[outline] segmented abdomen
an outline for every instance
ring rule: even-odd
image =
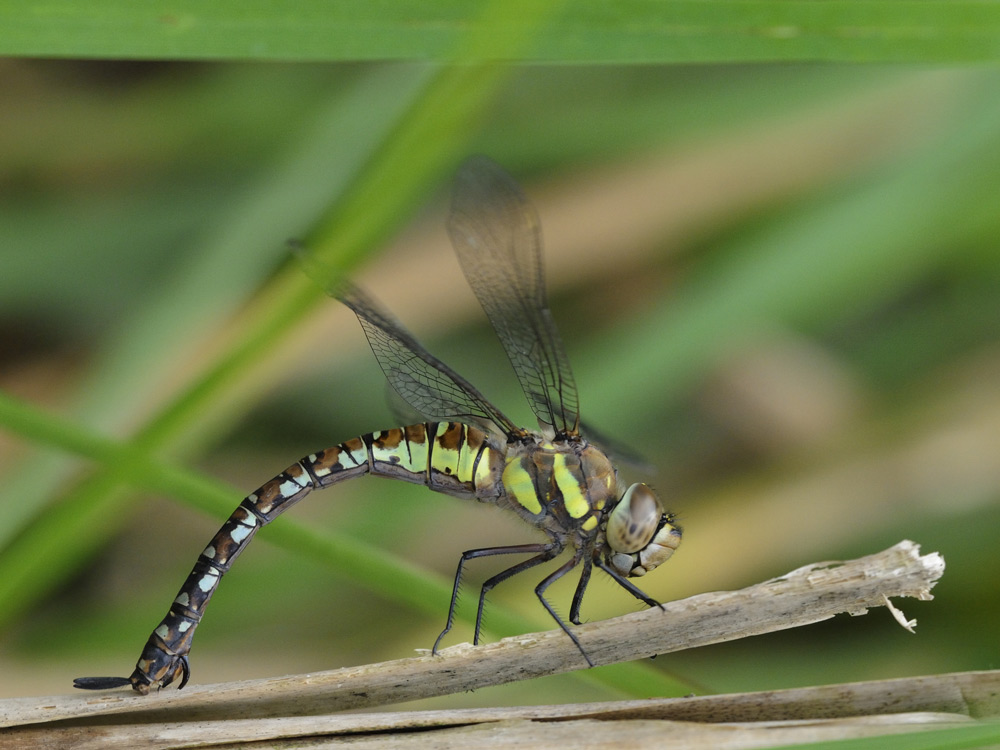
[[[504,463],[503,451],[479,429],[459,423],[440,422],[414,425],[361,436],[301,459],[248,495],[226,521],[198,559],[164,619],[152,633],[130,679],[136,690],[145,693],[152,687],[166,686],[181,675],[183,684],[187,677],[186,655],[190,649],[194,631],[222,577],[260,529],[311,492],[368,473],[427,485],[430,489],[462,497],[490,498],[497,494]]]

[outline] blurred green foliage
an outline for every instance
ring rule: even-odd
[[[37,56],[157,59],[308,61],[355,60],[411,60],[454,61],[456,47],[483,29],[502,29],[532,42],[516,55],[486,35],[476,47],[483,59],[519,59],[608,64],[738,62],[759,61],[952,62],[996,60],[1000,15],[993,4],[968,0],[714,0],[620,0],[612,4],[599,0],[509,0],[501,4],[487,0],[395,0],[389,3],[349,0],[331,3],[320,0],[218,0],[209,5],[193,0],[171,0],[168,4],[150,5],[123,0],[105,0],[96,8],[65,0],[49,0],[43,8],[12,2],[0,3],[0,53]],[[539,25],[538,13],[551,16]]]
[[[331,204],[372,219],[354,250],[372,286],[429,345],[514,415],[524,415],[516,384],[448,256],[440,209],[451,166],[467,152],[486,152],[516,174],[538,203],[552,248],[548,265],[555,313],[574,363],[585,417],[639,450],[660,470],[654,481],[686,524],[685,542],[674,561],[642,585],[661,600],[747,584],[814,561],[865,554],[908,537],[943,554],[949,567],[932,603],[897,602],[920,626],[909,636],[882,612],[658,659],[631,678],[661,669],[702,690],[744,690],[994,667],[998,569],[1000,404],[1000,78],[991,70],[922,70],[816,66],[522,67],[449,82],[421,65],[234,65],[0,61],[7,114],[0,123],[0,388],[57,414],[86,436],[108,435],[161,461],[188,465],[243,489],[202,505],[153,482],[159,495],[131,492],[128,468],[94,464],[5,434],[0,529],[0,667],[5,694],[61,691],[79,674],[126,673],[204,544],[243,494],[309,451],[391,424],[378,371],[350,314],[318,296],[286,256],[285,239],[312,235]],[[391,482],[364,480],[318,495],[262,533],[216,595],[192,653],[197,682],[326,668],[406,655],[430,644],[443,623],[447,598],[414,603],[414,582],[378,571],[347,578],[322,545],[356,539],[355,569],[371,547],[433,574],[428,592],[449,576],[462,549],[530,540],[532,531],[494,511]],[[485,691],[464,699],[481,703],[565,701],[657,692],[661,682],[621,684],[612,688],[566,676]],[[491,638],[547,624],[531,594],[534,578],[507,584],[492,597]],[[595,580],[584,615],[597,619],[633,608],[629,596]],[[453,90],[470,94],[444,128],[426,103]],[[425,149],[404,164],[385,160],[387,142]],[[419,107],[432,126],[407,132]],[[487,570],[470,576],[465,603]],[[419,131],[428,143],[399,139]]]

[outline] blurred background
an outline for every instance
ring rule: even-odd
[[[642,586],[660,601],[746,586],[812,562],[861,556],[909,538],[944,556],[948,567],[932,602],[895,602],[919,626],[911,636],[885,610],[646,661],[632,685],[609,687],[593,674],[560,676],[440,699],[432,705],[487,705],[595,700],[660,693],[657,673],[679,681],[685,693],[754,690],[998,667],[994,621],[1000,616],[1000,293],[1000,75],[991,70],[760,65],[715,67],[522,67],[506,81],[469,149],[489,155],[516,175],[541,214],[552,308],[576,374],[584,419],[642,455],[655,473],[623,465],[625,480],[651,482],[686,528],[682,548]],[[286,240],[304,235],[357,162],[355,141],[382,128],[426,69],[405,65],[222,65],[2,60],[0,64],[0,388],[94,433],[128,441],[174,396],[207,370],[290,269]],[[208,514],[167,495],[127,491],[96,476],[93,463],[0,431],[0,695],[66,693],[77,675],[130,674],[141,647],[228,510]],[[368,478],[316,494],[259,535],[214,598],[191,653],[195,684],[311,671],[404,657],[431,646],[445,619],[447,597],[417,611],[267,537],[286,521],[365,542],[446,579],[465,548],[534,541],[534,531],[490,507],[458,501],[415,486]],[[380,372],[351,313],[329,300],[263,354],[251,375],[190,425],[184,441],[156,455],[234,486],[231,505],[300,456],[360,434],[394,426]],[[355,273],[427,345],[518,421],[533,426],[518,384],[456,265],[443,228],[449,184],[446,176]],[[551,628],[531,590],[541,576],[527,574],[494,591],[489,610],[518,613],[540,630]],[[633,598],[596,575],[584,607],[585,619],[600,619],[636,609]],[[468,611],[492,561],[471,568],[462,601]],[[551,595],[567,612],[572,582]],[[464,620],[447,643],[472,638]]]

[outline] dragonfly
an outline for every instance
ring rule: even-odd
[[[447,228],[462,270],[502,344],[538,423],[537,431],[520,427],[490,402],[472,384],[422,346],[391,314],[349,281],[336,283],[326,291],[356,313],[377,361],[394,391],[425,421],[359,436],[302,458],[246,496],[204,549],[160,624],[152,631],[130,677],[85,677],[74,680],[75,687],[95,690],[129,686],[143,696],[178,681],[182,689],[190,678],[189,654],[194,633],[224,574],[262,528],[313,491],[368,474],[424,485],[436,492],[492,504],[512,512],[542,532],[545,541],[467,550],[460,555],[445,626],[432,648],[433,655],[453,626],[464,567],[473,559],[512,555],[530,556],[487,579],[480,588],[473,643],[479,644],[486,595],[499,583],[570,552],[569,559],[542,579],[534,590],[543,607],[576,646],[589,666],[595,665],[574,632],[545,597],[551,584],[579,567],[581,572],[570,606],[569,622],[579,626],[581,605],[594,568],[598,568],[636,598],[651,607],[662,606],[630,581],[651,571],[669,559],[680,544],[682,529],[646,483],[624,484],[606,452],[581,434],[576,383],[549,307],[544,282],[539,217],[513,178],[494,162],[483,156],[470,158],[458,169]]]

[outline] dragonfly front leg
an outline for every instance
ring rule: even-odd
[[[452,629],[461,581],[466,562],[476,558],[509,554],[523,554],[538,553],[537,556],[512,567],[489,579],[483,585],[479,599],[473,644],[478,645],[485,600],[488,591],[504,580],[522,571],[552,559],[562,551],[562,547],[554,543],[537,543],[531,544],[485,548],[466,551],[462,554],[456,570],[451,598],[445,627],[436,639],[432,649],[432,654],[436,654],[443,638]]]
[[[606,573],[617,583],[636,598],[644,602],[650,607],[658,607],[665,609],[662,603],[652,598],[625,577],[606,564],[599,558],[595,558],[593,563]]]

